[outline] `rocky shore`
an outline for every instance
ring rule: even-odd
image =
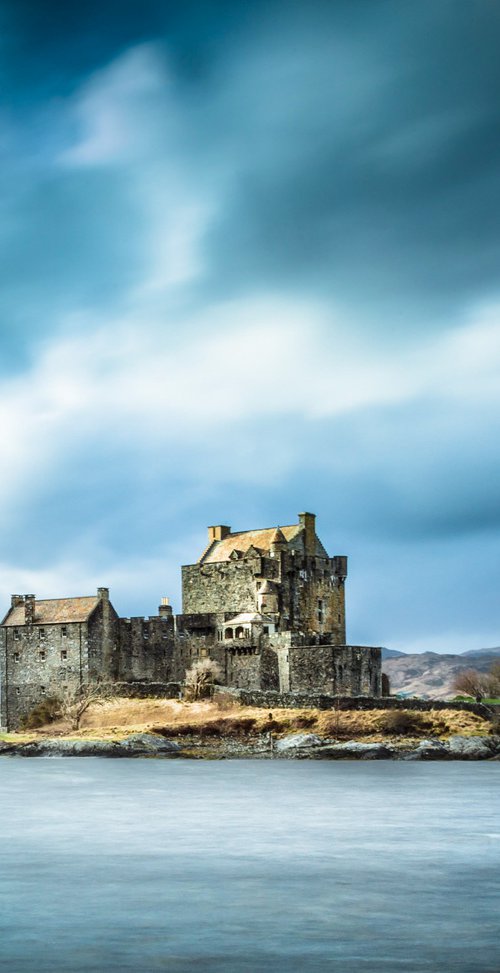
[[[272,735],[246,740],[226,737],[213,740],[190,740],[174,741],[155,733],[142,733],[128,736],[118,740],[59,739],[49,738],[28,742],[0,741],[0,757],[103,757],[122,758],[129,757],[204,759],[301,759],[328,760],[377,760],[381,759],[404,760],[500,760],[500,736],[453,736],[447,740],[425,739],[418,742],[376,742],[370,743],[351,741],[342,743],[310,733],[298,733],[275,739]]]

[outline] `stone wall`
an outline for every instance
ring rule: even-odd
[[[242,705],[260,707],[272,710],[272,708],[315,708],[323,710],[335,709],[360,711],[376,709],[407,710],[427,712],[432,711],[449,710],[470,712],[487,719],[494,717],[492,711],[485,704],[437,700],[403,699],[395,697],[366,697],[334,696],[316,692],[302,693],[297,692],[283,693],[272,691],[240,690],[230,687],[220,687],[218,691],[239,700]]]
[[[77,690],[83,680],[88,679],[88,660],[87,656],[88,628],[86,623],[74,623],[0,628],[0,680],[2,689],[1,710],[1,722],[3,726],[16,727],[21,719],[31,711],[35,705],[47,697],[59,695],[63,688],[72,691]]]
[[[183,613],[217,613],[222,612],[236,614],[247,611],[256,611],[256,576],[261,572],[261,558],[252,558],[238,561],[190,565],[182,567]]]
[[[331,645],[309,645],[297,646],[291,645],[288,651],[289,663],[289,688],[291,692],[318,691],[330,694],[361,695],[378,696],[381,691],[381,652],[379,648],[329,644]]]
[[[130,681],[147,679],[153,682],[175,680],[179,675],[175,650],[174,629],[174,621],[172,616],[154,616],[150,618],[141,617],[121,618],[119,628],[119,656],[118,679]]]

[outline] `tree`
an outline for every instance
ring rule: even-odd
[[[220,680],[222,673],[221,668],[217,662],[209,658],[196,661],[186,673],[185,682],[185,690],[186,698],[192,701],[207,697],[211,694],[213,686]]]
[[[61,716],[69,721],[72,729],[77,730],[80,728],[81,720],[85,713],[93,703],[103,703],[112,696],[112,687],[107,686],[98,682],[88,682],[75,689],[71,688],[65,689],[60,697],[60,707],[59,711]]]
[[[465,669],[458,672],[453,681],[453,687],[457,692],[472,696],[480,701],[484,696],[488,696],[496,691],[496,678],[490,673],[483,673],[473,669]]]
[[[495,661],[491,666],[489,672],[490,676],[492,680],[492,695],[496,697],[500,697],[500,661]]]

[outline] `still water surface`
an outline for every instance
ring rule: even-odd
[[[451,764],[286,762],[239,761],[204,763],[183,761],[80,759],[3,759],[0,764],[0,790],[2,833],[0,859],[0,969],[14,973],[75,973],[79,971],[154,971],[216,973],[312,973],[318,971],[389,973],[497,973],[500,969],[500,763]]]

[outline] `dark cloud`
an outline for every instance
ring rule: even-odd
[[[399,314],[402,301],[411,316],[442,317],[489,288],[497,289],[500,131],[499,117],[500,65],[491,35],[500,27],[498,12],[484,4],[451,18],[449,5],[404,4],[377,4],[379,17],[352,18],[351,31],[337,32],[334,4],[327,30],[311,39],[317,8],[279,25],[227,61],[218,93],[210,90],[204,132],[217,164],[229,153],[233,188],[205,244],[212,260],[213,282],[238,289],[252,284],[324,291],[336,300],[358,305],[374,321],[384,313]],[[305,45],[298,26],[306,19],[309,27]]]

